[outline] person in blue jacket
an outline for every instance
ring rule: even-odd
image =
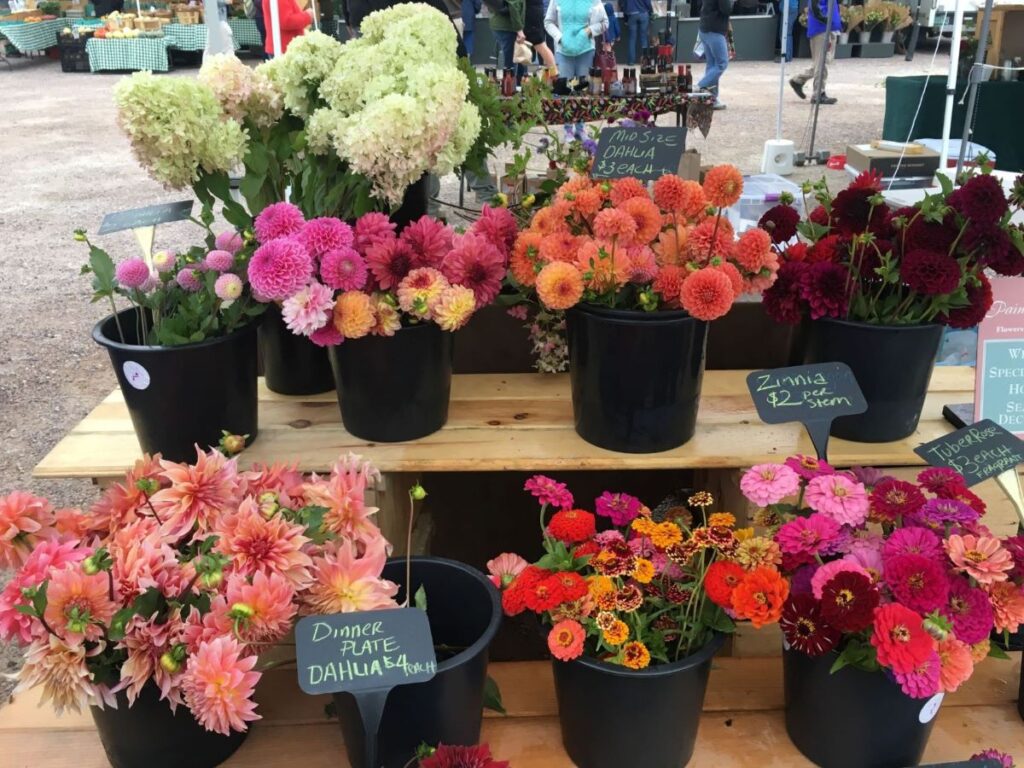
[[[841,29],[842,23],[838,6],[838,0],[810,0],[808,5],[807,30],[812,56],[812,66],[788,81],[801,100],[807,98],[803,88],[807,82],[813,80],[813,89],[812,102],[827,105],[837,103],[837,99],[827,95],[825,88],[828,75],[828,60],[830,52],[834,50],[836,36]],[[831,24],[827,23],[830,4],[832,11]],[[830,32],[825,34],[827,26]]]
[[[648,47],[649,41],[649,26],[653,9],[651,0],[621,0],[625,21],[628,31],[628,65],[636,65],[640,58],[643,48]]]

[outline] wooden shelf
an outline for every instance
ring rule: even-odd
[[[333,392],[305,398],[276,395],[260,384],[260,435],[243,456],[244,462],[296,461],[304,471],[323,471],[341,454],[350,451],[367,455],[385,474],[437,471],[657,469],[718,469],[743,467],[800,453],[813,453],[813,447],[800,424],[765,425],[759,420],[745,385],[746,371],[709,371],[705,375],[696,435],[681,448],[654,454],[621,454],[589,445],[574,432],[568,375],[519,374],[454,376],[448,425],[437,433],[412,443],[376,444],[354,438],[343,429]],[[118,478],[136,459],[140,452],[120,390],[115,390],[64,438],[35,468],[34,475],[46,478],[83,477],[99,480]],[[918,431],[905,440],[882,444],[859,444],[836,439],[830,443],[829,458],[835,465],[916,466],[924,463],[912,452],[915,446],[952,431],[941,415],[943,405],[973,401],[974,370],[966,367],[937,367]]]
[[[800,768],[810,765],[789,742],[783,725],[780,659],[715,659],[692,768]],[[306,768],[347,768],[339,725],[324,719],[323,708],[327,697],[307,697],[297,690],[293,671],[279,668],[265,676],[257,692],[263,719],[253,725],[251,737],[226,765],[230,768],[282,768],[299,764]],[[949,697],[942,708],[925,757],[930,763],[963,760],[985,747],[995,747],[1016,755],[1024,754],[1024,727],[1013,703],[1020,667],[1019,653],[1010,661],[985,660],[965,689]],[[513,768],[572,768],[561,747],[550,668],[547,662],[493,664],[490,670],[501,686],[509,716],[487,716],[482,736],[497,757],[510,761]],[[32,691],[18,697],[0,711],[0,753],[9,768],[105,768],[107,764],[88,713],[56,718],[49,707],[38,708],[38,694]]]

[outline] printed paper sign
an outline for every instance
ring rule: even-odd
[[[992,280],[993,305],[979,326],[975,396],[975,421],[989,419],[1018,436],[1024,438],[1024,278],[1000,277]]]

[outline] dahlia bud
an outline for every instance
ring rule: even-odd
[[[426,498],[427,494],[426,490],[418,483],[412,487],[409,492],[410,497],[415,501],[421,501]]]
[[[159,488],[159,483],[153,478],[144,477],[135,481],[135,485],[136,489],[148,495],[154,494]]]
[[[86,241],[86,233],[84,229],[76,229],[74,232],[74,237],[75,241],[82,242]]]
[[[528,194],[523,198],[521,202],[521,206],[525,209],[529,209],[533,207],[536,202],[536,197],[532,194]]]
[[[784,205],[792,205],[794,201],[794,197],[791,193],[787,191],[783,191],[780,195],[779,202]]]
[[[165,652],[160,657],[159,662],[162,669],[169,674],[173,674],[179,671],[181,665],[179,661],[175,659],[171,652]]]
[[[233,619],[247,619],[252,618],[255,614],[254,608],[246,603],[240,602],[232,603],[231,609],[228,616]]]
[[[93,557],[91,556],[83,560],[81,566],[82,570],[85,574],[90,576],[99,573],[100,569]]]
[[[505,193],[499,192],[494,197],[494,201],[497,207],[507,207],[508,203],[508,197]]]
[[[202,587],[206,589],[215,589],[220,586],[223,580],[223,572],[220,570],[215,570],[210,572],[204,573],[199,577],[199,582]]]
[[[246,436],[231,434],[225,432],[222,437],[220,442],[220,446],[225,455],[232,456],[241,452],[246,446]]]
[[[280,507],[277,499],[277,495],[271,492],[265,492],[258,497],[259,508],[262,515],[268,519],[274,515],[278,511]]]

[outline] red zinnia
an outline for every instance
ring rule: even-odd
[[[936,495],[940,498],[959,501],[966,504],[976,511],[979,516],[983,516],[986,512],[987,507],[985,502],[979,497],[964,486],[950,485],[942,488],[936,491]]]
[[[711,600],[718,605],[725,608],[731,608],[733,591],[743,579],[746,573],[744,569],[735,562],[719,560],[710,565],[705,576],[704,588]]]
[[[505,613],[511,617],[519,614],[529,607],[527,599],[533,587],[551,575],[551,572],[533,565],[528,565],[502,593],[502,604]]]
[[[580,574],[571,571],[557,572],[541,583],[548,584],[559,599],[559,604],[573,602],[586,596],[588,592],[588,586],[586,581]]]
[[[576,558],[588,557],[597,554],[600,550],[600,545],[595,541],[591,540],[583,543],[576,547],[573,551],[573,556]]]
[[[524,599],[526,607],[536,613],[543,613],[554,609],[566,601],[563,597],[562,583],[557,579],[557,573],[542,580],[526,589]]]
[[[884,575],[886,583],[897,600],[909,608],[924,615],[945,605],[949,595],[950,583],[943,566],[935,560],[918,554],[903,554],[889,559],[885,562]]]
[[[464,746],[439,745],[433,754],[419,760],[419,768],[509,768],[509,762],[493,759],[488,745]]]
[[[874,610],[879,603],[879,593],[869,577],[853,571],[841,571],[826,583],[822,589],[821,608],[821,616],[830,625],[843,632],[859,632],[872,624]]]
[[[870,641],[876,649],[879,663],[900,674],[909,674],[927,661],[935,651],[935,642],[925,629],[921,617],[913,611],[898,603],[890,603],[876,608],[874,615],[874,630]]]
[[[979,272],[976,276],[979,281],[978,285],[968,285],[966,292],[969,306],[953,309],[937,318],[939,322],[943,322],[953,328],[964,329],[975,327],[986,316],[993,303],[993,295],[990,281],[984,274]]]
[[[959,263],[953,258],[945,254],[923,250],[914,250],[904,255],[900,267],[900,276],[911,290],[926,295],[937,295],[948,294],[956,291],[961,279],[961,269]]]
[[[965,486],[964,478],[954,470],[942,467],[933,467],[921,471],[917,476],[917,482],[925,489],[941,497],[946,489]]]
[[[824,317],[842,317],[846,312],[849,301],[849,289],[850,279],[848,270],[841,265],[829,262],[820,262],[809,265],[801,274],[801,296],[809,303],[811,319],[818,319]]]
[[[773,243],[777,244],[787,242],[797,235],[797,226],[800,221],[800,216],[797,210],[790,205],[781,204],[775,206],[767,211],[758,222],[758,227],[769,234]]]
[[[809,594],[792,594],[784,605],[779,623],[787,642],[793,649],[811,656],[819,656],[834,649],[841,638],[841,632],[827,623],[822,617],[819,603]]]
[[[872,519],[882,521],[894,521],[921,508],[926,500],[924,496],[915,484],[893,478],[886,478],[876,485],[870,496],[870,513]]]
[[[596,532],[595,518],[592,513],[577,509],[558,511],[548,523],[548,533],[556,539],[568,544],[572,544],[584,542],[594,536]]]

